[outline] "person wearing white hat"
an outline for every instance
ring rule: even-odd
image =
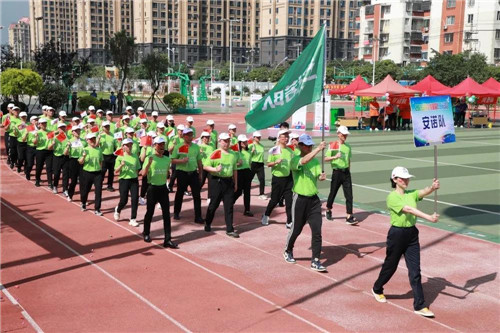
[[[201,211],[200,180],[203,168],[202,161],[202,155],[200,151],[200,147],[192,142],[194,134],[191,127],[186,127],[183,131],[183,142],[175,146],[171,154],[172,163],[176,165],[177,189],[175,196],[174,207],[174,219],[179,221],[182,208],[183,199],[188,187],[190,188],[194,206],[194,223],[204,224]]]
[[[237,144],[238,142],[236,133],[237,129],[236,125],[232,124],[231,123],[228,127],[228,133],[230,137],[230,144],[231,146]]]
[[[264,192],[265,188],[265,179],[264,156],[264,146],[260,143],[262,135],[259,131],[255,131],[252,138],[253,142],[249,145],[249,149],[251,153],[251,170],[253,174],[252,179],[257,175],[259,183],[259,199],[264,200],[268,199]]]
[[[25,168],[27,153],[27,112],[20,112],[19,114],[20,122],[16,130],[17,132],[17,159],[18,157],[17,164],[17,173],[21,173],[23,167]]]
[[[150,231],[150,227],[156,204],[159,203],[161,207],[162,213],[164,233],[165,236],[163,246],[169,248],[178,248],[178,245],[171,240],[171,224],[169,208],[169,201],[168,190],[166,185],[168,169],[172,160],[164,154],[165,146],[165,141],[163,137],[159,136],[153,140],[154,153],[146,158],[143,164],[141,174],[147,177],[148,181],[147,202],[147,208],[144,220],[143,238],[145,242],[151,242]]]
[[[319,258],[321,253],[322,241],[321,229],[322,223],[321,202],[318,196],[318,192],[317,181],[324,181],[326,177],[325,173],[322,171],[321,164],[315,156],[325,149],[326,143],[322,142],[313,150],[314,142],[310,136],[306,134],[302,134],[299,138],[299,147],[301,155],[292,157],[291,166],[294,180],[293,193],[293,214],[294,218],[288,234],[285,250],[283,254],[286,262],[291,263],[295,263],[296,261],[293,256],[293,250],[296,239],[301,233],[306,223],[310,224],[311,232],[311,246],[312,252],[311,269],[320,272],[326,271],[326,269],[321,263]]]
[[[67,199],[71,203],[80,175],[81,171],[81,166],[79,163],[79,158],[82,156],[84,147],[86,146],[86,142],[83,140],[81,140],[81,135],[83,124],[74,125],[71,130],[72,134],[68,144],[67,145],[64,154],[69,157],[68,164],[68,176]]]
[[[179,145],[183,142],[183,132],[185,128],[184,124],[179,124],[177,127],[177,134],[172,137],[169,141],[168,144],[168,148],[169,154],[172,154],[174,148]],[[173,191],[173,187],[177,178],[176,168],[176,164],[172,162],[171,167],[171,172],[169,181],[168,186],[169,191]]]
[[[24,172],[27,180],[29,181],[31,178],[31,173],[35,162],[36,150],[36,146],[34,142],[37,131],[38,121],[38,117],[33,115],[30,119],[30,125],[23,130],[23,139],[27,144],[26,156],[26,160]]]
[[[142,206],[146,204],[146,198],[148,186],[147,180],[147,176],[143,176],[142,179],[141,188],[139,198],[139,202]],[[153,145],[145,145],[141,147],[139,159],[141,163],[143,163],[147,157],[154,153],[154,149]],[[156,132],[152,131],[148,131],[150,132],[147,132],[147,136],[151,137],[153,141],[158,136]],[[163,138],[166,139],[165,135]],[[165,140],[166,144],[167,140]]]
[[[440,188],[440,184],[438,179],[433,179],[432,185],[420,190],[411,190],[408,188],[410,179],[413,177],[406,168],[399,166],[393,169],[391,175],[391,185],[394,190],[388,196],[386,201],[390,216],[390,220],[391,226],[388,232],[387,241],[386,256],[377,280],[374,284],[372,289],[372,293],[377,301],[384,303],[387,301],[383,293],[383,287],[391,278],[397,269],[400,258],[404,255],[408,271],[408,275],[413,294],[414,300],[413,304],[414,312],[425,317],[433,317],[434,315],[426,305],[421,281],[420,258],[419,232],[416,227],[417,217],[428,220],[433,223],[438,222],[439,216],[436,212],[429,214],[423,212],[417,209],[417,202]]]
[[[205,161],[211,154],[214,150],[215,149],[212,143],[210,142],[211,138],[211,133],[207,132],[208,131],[202,131],[200,139],[198,144],[200,147],[200,152],[202,156],[202,161]],[[200,190],[204,185],[208,177],[209,178],[210,177],[210,173],[203,169],[200,184]],[[208,188],[208,198],[210,198],[210,188]]]
[[[151,121],[150,119],[150,123],[148,129],[152,131],[156,131],[157,126],[158,122],[158,115],[159,117],[158,111],[154,111],[151,113],[152,119]]]
[[[243,193],[244,207],[244,211],[243,215],[251,217],[254,215],[250,210],[250,201],[251,183],[253,178],[253,174],[250,168],[251,158],[251,153],[248,146],[248,139],[245,134],[240,134],[238,137],[238,153],[237,174],[238,174],[237,178],[238,182],[236,188],[234,196],[234,203]]]
[[[139,156],[140,152],[140,148],[139,141],[135,135],[135,131],[133,128],[129,127],[128,127],[124,129],[125,134],[125,138],[128,138],[133,140],[133,143],[131,153],[135,155]]]
[[[131,214],[129,222],[130,226],[138,227],[139,225],[136,220],[138,207],[139,185],[138,176],[141,166],[139,158],[131,152],[133,144],[133,140],[127,138],[121,141],[121,147],[123,154],[117,156],[116,159],[114,169],[114,173],[119,176],[119,186],[120,200],[114,211],[114,218],[116,221],[120,220],[120,214],[127,203],[129,194],[130,192],[131,202]]]
[[[129,115],[127,114],[126,114],[122,116],[119,123],[122,130],[124,130],[129,127],[131,127],[131,119]]]
[[[52,190],[54,194],[57,194],[57,188],[59,184],[60,177],[62,172],[63,179],[62,184],[63,193],[67,193],[68,182],[69,176],[68,163],[69,159],[67,155],[64,154],[65,149],[69,143],[68,136],[67,138],[66,131],[67,125],[63,122],[59,122],[57,131],[54,135],[55,138],[48,147],[53,151],[53,186]]]
[[[186,119],[186,123],[187,122],[185,127],[187,128],[191,128],[193,132],[193,137],[196,137],[196,130],[194,126],[193,127],[194,120],[192,116],[188,116]]]
[[[103,158],[102,150],[98,147],[95,133],[88,133],[86,136],[87,145],[83,150],[82,156],[79,160],[79,162],[82,166],[82,170],[80,180],[81,210],[86,212],[88,195],[93,185],[94,185],[95,196],[94,209],[94,215],[101,216],[103,215],[101,211],[102,185],[103,182],[101,170],[102,170]]]
[[[116,190],[113,188],[114,176],[114,169],[116,157],[114,154],[115,150],[118,148],[119,144],[111,132],[110,127],[110,121],[104,121],[101,128],[102,130],[97,139],[97,146],[99,146],[102,152],[103,157],[103,161],[101,171],[102,182],[104,180],[107,171],[107,185],[106,190],[110,192],[114,192]]]
[[[18,163],[18,152],[17,145],[18,147],[18,142],[17,138],[19,134],[19,126],[23,123],[19,116],[20,108],[17,106],[13,106],[11,109],[11,113],[9,117],[10,122],[5,129],[9,136],[8,141],[8,158],[10,162],[10,168],[13,169]]]
[[[357,224],[358,220],[353,216],[353,206],[352,183],[350,169],[352,151],[350,145],[346,141],[349,134],[350,134],[346,126],[338,126],[337,133],[338,140],[330,143],[329,148],[324,158],[325,162],[330,162],[332,167],[332,177],[329,196],[328,197],[326,208],[327,208],[326,217],[329,220],[333,220],[332,213],[333,204],[337,193],[341,185],[342,186],[346,203],[346,208],[347,214],[346,219],[346,223],[352,225]]]
[[[290,133],[289,136],[289,142],[288,146],[293,150],[294,154],[295,155],[297,156],[301,154],[300,150],[298,147],[298,143],[299,135],[296,133]]]
[[[6,125],[10,120],[10,118],[12,114],[12,109],[15,105],[13,103],[9,103],[7,106],[7,113],[3,115],[2,114],[0,126],[5,128],[4,135],[4,141],[5,149],[7,157],[7,165],[11,166],[11,163],[9,151],[9,138],[10,126]]]
[[[48,118],[41,118],[38,122],[38,128],[33,142],[36,147],[36,157],[35,186],[38,187],[40,186],[41,178],[42,171],[45,163],[48,184],[48,188],[52,190],[52,166],[53,152],[48,148],[52,140],[48,137],[49,133],[47,129]]]
[[[283,196],[285,200],[286,212],[286,227],[289,228],[292,222],[292,216],[291,212],[292,208],[292,195],[293,179],[290,167],[291,158],[295,156],[292,150],[286,145],[288,141],[288,130],[280,130],[276,146],[270,149],[267,161],[267,166],[271,168],[272,180],[271,197],[261,221],[262,225],[267,226],[272,212]]]
[[[59,122],[66,122],[67,113],[63,110],[61,110],[60,112],[59,110],[58,116]]]
[[[211,133],[210,134],[210,141],[214,147],[214,149],[217,149],[218,139],[218,133],[215,129],[215,124],[214,120],[210,119],[205,123],[208,125],[207,132]]]
[[[96,116],[95,121],[96,119],[96,123],[100,128],[102,124],[102,123],[105,119],[105,114],[103,110],[102,109],[98,109],[97,111],[96,109]]]
[[[216,211],[219,206],[221,201],[223,201],[226,227],[226,234],[231,237],[235,238],[239,238],[239,234],[235,232],[233,225],[234,196],[235,184],[237,184],[237,167],[238,155],[230,149],[230,137],[228,133],[221,133],[219,136],[219,148],[214,151],[203,163],[205,171],[210,172],[211,176],[209,180],[210,196],[210,202],[207,209],[205,225],[204,231],[211,232],[211,225]]]
[[[106,112],[105,118],[108,123],[109,121],[110,127],[110,133],[113,134],[116,132],[116,124],[113,120],[113,112],[109,110]]]
[[[165,124],[167,128],[167,132],[168,132],[172,129],[175,130],[175,124],[174,117],[171,115],[167,115],[166,119],[166,123]]]

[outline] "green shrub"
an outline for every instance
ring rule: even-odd
[[[177,113],[179,108],[185,108],[187,104],[187,98],[179,93],[173,92],[175,93],[171,93],[164,96],[163,100],[166,105],[171,113]]]
[[[48,105],[56,109],[62,108],[60,107],[67,102],[68,98],[69,90],[65,87],[59,84],[54,84],[50,83],[44,85],[39,95],[39,103],[42,105]]]
[[[97,109],[99,109],[101,106],[101,101],[96,98],[92,96],[88,95],[86,96],[80,97],[78,101],[78,106],[80,110],[87,110],[90,105],[92,105]]]
[[[100,108],[104,110],[109,110],[111,108],[111,104],[109,99],[102,98],[98,101],[100,101]]]

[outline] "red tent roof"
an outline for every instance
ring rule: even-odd
[[[492,77],[486,81],[481,85],[488,88],[495,90],[500,91],[500,82],[499,82]]]
[[[500,96],[500,91],[491,89],[481,85],[472,79],[473,78],[468,77],[459,84],[452,88],[447,89],[434,92],[437,95],[449,95],[453,97],[468,96],[473,96],[471,95],[480,96]]]
[[[431,75],[429,75],[416,84],[412,86],[411,85],[411,89],[417,90],[428,96],[436,95],[435,94],[435,92],[438,91],[443,90],[451,88],[449,87],[444,85],[437,80]]]
[[[374,96],[372,97],[385,96],[387,93],[389,96],[400,95],[398,96],[406,95],[410,95],[420,94],[420,91],[410,89],[402,86],[393,80],[391,76],[387,75],[385,79],[376,85],[372,87],[362,90],[355,92],[355,95],[360,96]]]
[[[330,94],[341,95],[351,95],[353,94],[358,90],[366,89],[372,86],[364,81],[366,80],[364,80],[359,74],[350,84],[342,89],[334,90],[330,90]]]

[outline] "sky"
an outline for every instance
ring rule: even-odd
[[[28,0],[0,0],[0,26],[4,26],[1,31],[0,44],[4,44],[8,43],[8,28],[11,23],[15,23],[22,17],[29,17],[29,4]]]

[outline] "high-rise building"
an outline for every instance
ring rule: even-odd
[[[9,33],[9,43],[15,56],[20,58],[24,62],[31,60],[30,31],[30,19],[26,17],[23,17],[16,23],[10,25],[8,33]]]

